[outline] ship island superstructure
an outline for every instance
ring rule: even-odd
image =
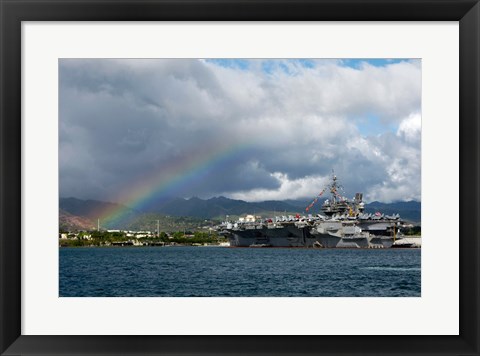
[[[401,227],[405,224],[398,214],[386,215],[379,212],[373,213],[364,213],[363,193],[356,193],[354,198],[350,200],[340,194],[344,188],[339,185],[336,175],[332,173],[331,183],[326,186],[305,209],[305,214],[286,215],[263,219],[254,215],[248,215],[234,222],[224,222],[221,227],[230,240],[230,245],[237,247],[302,247],[325,248],[379,248],[402,247],[417,247],[403,241],[404,237],[401,233]],[[311,210],[325,192],[330,192],[330,198],[324,201],[320,208],[320,213],[312,214]]]

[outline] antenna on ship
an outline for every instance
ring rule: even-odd
[[[332,169],[331,179],[332,183],[327,183],[322,190],[304,210],[308,212],[324,193],[329,189],[331,194],[331,201],[327,200],[324,202],[324,207],[320,208],[326,212],[333,214],[335,211],[330,209],[335,209],[339,202],[344,205],[346,198],[342,197],[339,193],[339,191],[343,191],[345,193],[344,189],[342,185],[337,184],[337,177],[335,173],[334,169]]]
[[[332,184],[330,190],[332,194],[332,201],[335,202],[336,202],[336,182],[337,178],[335,174],[333,168],[332,171]]]

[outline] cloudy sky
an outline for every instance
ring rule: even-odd
[[[344,60],[338,59],[316,60],[130,59],[60,59],[59,110],[60,196],[102,200],[125,203],[151,196],[157,198],[176,196],[205,198],[220,196],[253,201],[311,198],[316,196],[326,184],[333,169],[344,187],[346,196],[351,197],[357,192],[363,192],[365,201],[383,201],[420,200],[421,146],[421,60]]]

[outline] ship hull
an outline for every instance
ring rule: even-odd
[[[254,228],[242,230],[233,230],[229,231],[230,245],[236,247],[264,246],[275,247],[312,247],[317,240],[314,236],[311,235],[308,227],[299,228],[292,224],[280,227],[273,226],[269,227],[263,226],[260,228]]]
[[[328,233],[311,233],[311,227],[300,228],[293,226],[278,228],[269,228],[265,227],[253,229],[239,230],[229,230],[230,247],[256,247],[260,246],[267,247],[301,247],[306,248],[310,247],[315,248],[389,248],[393,246],[394,238],[387,236],[378,236],[374,235],[368,236],[339,237]]]

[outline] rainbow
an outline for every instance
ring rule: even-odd
[[[142,175],[128,185],[116,199],[120,204],[113,204],[98,214],[103,226],[114,226],[131,213],[132,209],[140,211],[150,203],[165,197],[181,196],[182,191],[186,188],[197,185],[214,173],[220,172],[229,162],[233,162],[239,159],[252,148],[251,140],[238,142],[211,142],[198,147],[187,156],[180,158],[171,157],[167,163],[148,173]]]

